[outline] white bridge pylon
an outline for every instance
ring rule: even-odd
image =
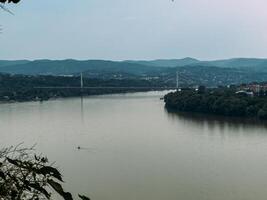
[[[179,72],[177,70],[176,75],[176,89],[179,90]]]
[[[83,73],[81,71],[80,76],[80,87],[82,90],[84,86],[83,77]]]

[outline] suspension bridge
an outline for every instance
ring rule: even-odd
[[[86,90],[90,90],[90,89],[94,90],[109,89],[128,90],[138,90],[136,89],[145,90],[179,90],[180,86],[179,82],[182,77],[177,70],[176,75],[176,82],[175,86],[171,87],[173,86],[85,86],[84,82],[83,73],[80,74],[80,86],[51,86],[37,87],[34,88],[38,89],[73,89]]]

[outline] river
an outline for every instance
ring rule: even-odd
[[[180,114],[180,115],[169,113],[164,109],[164,102],[159,99],[165,92],[145,92],[141,93],[96,96],[81,98],[60,99],[40,103],[36,102],[5,104],[0,104],[0,142],[1,146],[15,145],[23,141],[26,146],[36,144],[36,149],[49,157],[50,161],[54,161],[64,175],[65,186],[70,192],[86,194],[94,200],[209,200],[266,200],[267,194],[267,125],[232,119],[228,119]],[[76,148],[80,146],[80,151]]]

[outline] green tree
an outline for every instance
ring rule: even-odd
[[[258,118],[263,119],[267,119],[267,104],[266,104],[260,109],[259,110],[257,114]]]
[[[52,192],[59,194],[64,200],[73,200],[71,193],[64,191],[64,190],[61,184],[63,181],[62,176],[58,170],[54,167],[50,165],[47,158],[42,156],[38,156],[34,154],[34,148],[23,148],[18,145],[17,147],[13,147],[7,148],[0,150],[0,199],[11,200],[36,200],[43,199],[50,200]],[[87,196],[78,195],[80,199],[85,200],[89,200]]]
[[[1,3],[16,3],[20,2],[20,0],[0,0]]]

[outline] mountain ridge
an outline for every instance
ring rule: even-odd
[[[0,64],[5,63],[0,66],[0,73],[28,75],[33,76],[43,75],[62,76],[78,76],[82,71],[85,77],[106,80],[110,79],[125,80],[156,80],[167,85],[175,85],[177,69],[179,71],[180,81],[186,85],[198,85],[202,84],[208,86],[235,84],[257,81],[267,81],[267,59],[258,59],[238,58],[222,60],[208,61],[202,61],[192,58],[185,58],[183,59],[161,59],[148,61],[144,64],[140,64],[144,61],[120,61],[98,60],[77,60],[73,59],[57,60],[50,60],[46,59],[30,61],[25,60],[15,61],[0,61]]]

